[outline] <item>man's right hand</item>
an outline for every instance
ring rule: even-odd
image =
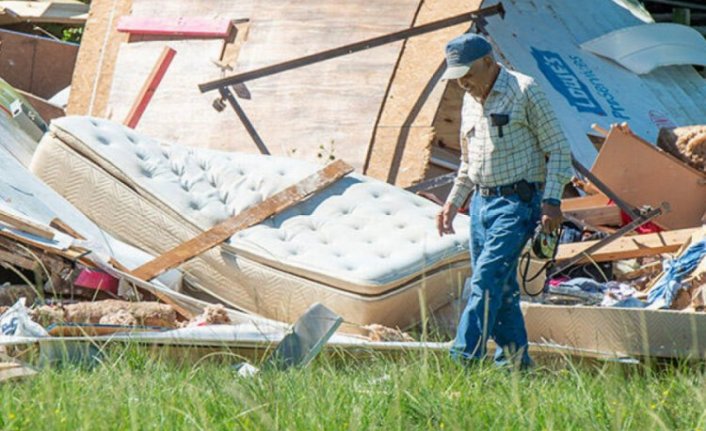
[[[458,208],[454,205],[448,202],[442,207],[442,209],[437,215],[437,227],[439,236],[443,236],[445,234],[454,234],[455,232],[452,224],[455,217],[458,212]]]

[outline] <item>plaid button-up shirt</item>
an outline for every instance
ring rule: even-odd
[[[500,72],[484,104],[479,103],[470,94],[465,93],[462,111],[461,128],[461,163],[455,183],[447,200],[458,208],[462,205],[476,184],[489,187],[510,184],[522,180],[545,183],[543,199],[560,200],[565,183],[573,176],[570,147],[542,90],[531,77],[500,67]],[[496,125],[508,121],[503,126]]]

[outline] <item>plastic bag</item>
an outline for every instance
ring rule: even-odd
[[[13,306],[0,316],[0,334],[8,336],[39,337],[44,337],[49,335],[47,331],[39,324],[31,320],[29,315],[25,306],[25,298],[20,298]]]

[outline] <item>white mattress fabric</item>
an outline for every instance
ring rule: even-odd
[[[151,255],[117,240],[102,230],[70,203],[36,177],[9,151],[0,146],[0,171],[3,175],[0,179],[0,206],[7,211],[14,212],[41,224],[48,226],[53,219],[58,218],[70,226],[88,240],[75,242],[79,245],[93,251],[100,258],[104,260],[112,258],[129,268],[134,268],[152,259]],[[180,282],[180,274],[176,271],[170,271],[158,279],[166,286],[177,287]],[[4,146],[11,146],[16,144],[12,141],[5,141]]]
[[[258,225],[240,232],[223,245],[185,264],[186,278],[196,286],[237,307],[282,320],[293,320],[313,302],[321,302],[354,323],[379,323],[402,326],[419,319],[419,290],[430,308],[441,306],[455,296],[469,271],[468,246],[469,219],[461,214],[455,222],[456,235],[439,237],[434,224],[438,206],[411,193],[367,177],[351,174],[327,189]],[[293,184],[321,168],[315,164],[274,157],[221,152],[163,144],[110,121],[86,117],[66,117],[53,121],[49,134],[42,140],[32,164],[32,170],[113,234],[152,252],[163,252],[198,233]]]

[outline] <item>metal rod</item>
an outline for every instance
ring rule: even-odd
[[[547,276],[547,279],[580,262],[586,257],[623,236],[629,232],[644,224],[667,211],[668,211],[668,205],[664,204],[659,208],[653,209],[639,216],[630,223],[622,227],[612,234],[604,238],[580,253],[568,259],[563,261],[552,268]]]
[[[228,88],[226,87],[218,89],[223,99],[227,100],[246,129],[251,138],[257,146],[261,153],[266,155],[270,155],[270,152],[262,139],[236,99]]]
[[[199,88],[202,93],[274,74],[320,62],[391,43],[477,19],[481,17],[498,14],[504,18],[505,12],[501,2],[492,6],[465,13],[419,26],[335,48],[310,55],[238,74],[232,76],[200,84]]]
[[[609,198],[616,203],[617,206],[628,214],[632,220],[637,220],[639,213],[635,208],[624,201],[616,194],[604,183],[584,166],[574,158],[572,158],[572,163],[574,167],[579,173],[585,177],[603,193]]]
[[[417,184],[406,188],[407,191],[415,193],[420,191],[424,191],[440,187],[453,182],[456,178],[457,174],[453,171],[452,173],[444,174],[430,179]]]

